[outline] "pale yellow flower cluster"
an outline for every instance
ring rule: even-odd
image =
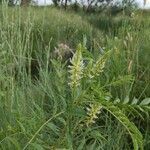
[[[104,55],[99,57],[99,59],[95,62],[93,62],[93,60],[89,62],[89,63],[86,69],[85,70],[85,74],[83,74],[91,79],[95,77],[100,75],[100,72],[101,74],[104,70],[105,65],[109,54],[110,52],[110,51],[104,54]]]
[[[87,114],[86,125],[89,126],[90,124],[94,124],[96,119],[99,117],[97,115],[101,113],[102,106],[95,104],[90,104],[90,107],[87,107]]]
[[[70,80],[69,84],[71,88],[72,88],[76,87],[80,85],[80,81],[83,76],[83,70],[84,66],[82,56],[81,49],[81,45],[79,45],[76,52],[73,56],[73,57],[70,62],[71,62],[71,65],[69,65],[70,71],[69,69],[70,76]]]

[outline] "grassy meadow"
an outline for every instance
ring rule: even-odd
[[[95,14],[97,13],[86,14],[81,12],[77,13],[69,10],[67,11],[50,7],[29,7],[25,8],[17,7],[9,7],[4,4],[0,9],[0,149],[3,150],[134,150],[149,150],[150,146],[150,47],[150,12],[140,11],[136,11],[130,15],[121,14],[111,15],[108,13]]]

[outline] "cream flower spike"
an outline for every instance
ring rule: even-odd
[[[82,48],[81,44],[79,44],[77,49],[74,55],[73,56],[73,57],[70,62],[72,63],[70,64],[72,65],[68,66],[70,70],[69,69],[70,76],[70,80],[69,84],[71,88],[72,88],[76,87],[80,85],[80,80],[82,79],[83,75],[83,70],[84,66],[82,56]]]

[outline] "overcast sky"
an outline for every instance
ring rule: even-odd
[[[143,7],[143,1],[145,0],[136,0],[137,3],[142,7]],[[147,0],[147,2],[145,6],[146,8],[150,8],[150,0]]]
[[[39,5],[51,4],[52,0],[34,0],[37,1]],[[143,8],[143,4],[143,0],[135,0],[139,5],[139,6]],[[147,0],[147,3],[144,7],[145,8],[150,8],[150,0]]]

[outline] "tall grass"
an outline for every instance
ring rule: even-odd
[[[109,77],[112,78],[119,75],[128,74],[133,74],[136,79],[135,78],[134,88],[132,92],[132,96],[140,97],[142,98],[147,96],[149,97],[150,95],[149,90],[150,92],[149,85],[149,80],[150,74],[149,65],[150,63],[148,58],[150,54],[148,41],[150,40],[149,29],[150,25],[150,21],[148,15],[143,12],[134,11],[136,12],[131,17],[122,15],[113,16],[99,15],[100,16],[92,15],[87,17],[87,20],[98,29],[99,29],[103,32],[104,42],[105,43],[100,46],[105,48],[106,49],[114,49],[114,53],[113,62],[111,68],[114,67],[114,69],[110,69],[108,68],[111,72],[109,73]]]
[[[21,7],[8,8],[6,4],[1,7],[0,30],[0,149],[19,149],[70,149],[94,149],[148,149],[150,140],[149,117],[150,104],[149,95],[149,42],[150,37],[149,30],[150,20],[146,17],[141,16],[132,18],[121,16],[114,17],[110,20],[102,16],[81,16],[73,13],[69,14],[61,10],[57,10],[53,8],[19,8]],[[68,61],[65,63],[53,57],[53,52],[60,43],[67,44],[74,53],[68,68]]]

